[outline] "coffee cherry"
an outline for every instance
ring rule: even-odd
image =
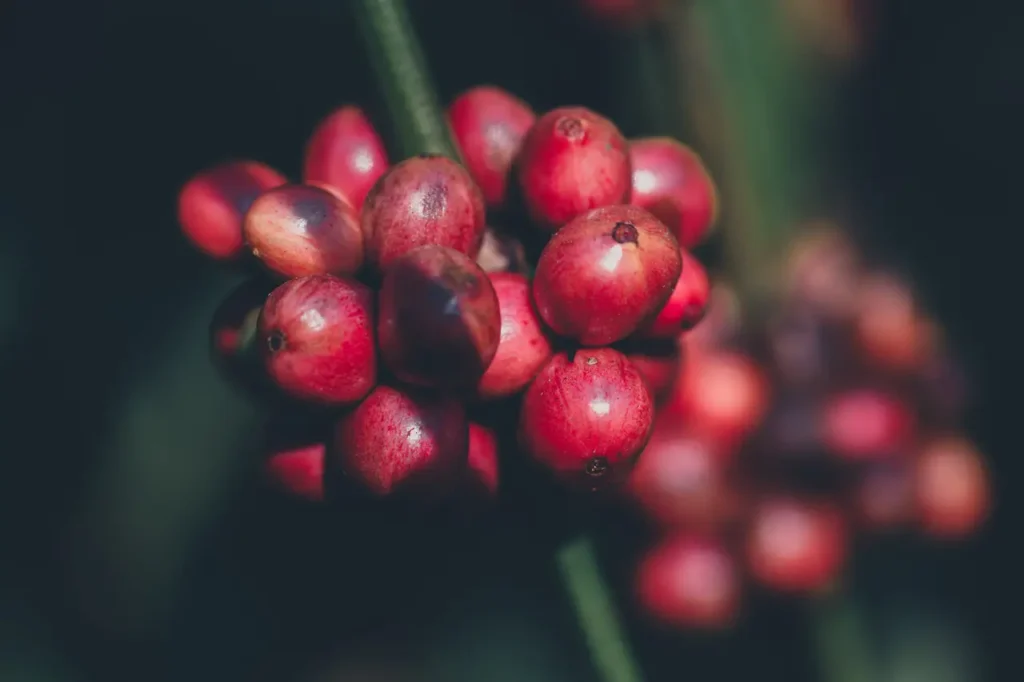
[[[271,454],[265,464],[265,473],[272,484],[279,489],[293,496],[315,502],[324,500],[324,475],[325,447],[322,442],[284,449]]]
[[[251,279],[244,282],[234,288],[216,309],[209,328],[210,349],[215,365],[226,371],[229,376],[234,374],[239,363],[246,364],[248,351],[252,349],[257,336],[257,323],[259,314],[273,286],[260,279]]]
[[[453,491],[464,478],[468,459],[468,425],[463,405],[455,398],[423,392],[416,389],[400,389],[380,384],[358,407],[339,420],[336,429],[332,457],[337,457],[340,469],[349,479],[375,496],[405,495],[434,499]]]
[[[914,512],[914,496],[912,468],[906,459],[869,462],[859,474],[853,485],[853,503],[857,520],[868,530],[883,531],[902,527],[912,520]]]
[[[525,250],[522,243],[517,239],[509,235],[501,233],[493,228],[489,227],[485,230],[480,250],[475,260],[486,273],[513,272],[525,272],[527,265],[527,260]]]
[[[887,458],[905,454],[915,431],[915,416],[905,401],[883,391],[874,389],[860,389],[840,392],[828,397],[824,406],[822,436],[825,447],[839,457],[852,460]]]
[[[581,215],[556,233],[541,253],[533,284],[533,295],[541,318],[557,333],[589,346],[605,345],[624,339],[652,317],[664,306],[680,276],[682,264],[678,245],[666,227],[643,209],[626,205],[595,209]]]
[[[457,163],[443,156],[421,155],[398,163],[381,177],[367,197],[362,216],[362,227],[366,242],[366,257],[369,264],[381,271],[392,262],[414,248],[431,244],[449,247],[475,258],[479,251],[485,226],[485,209],[483,196],[467,171]]]
[[[620,349],[628,358],[647,384],[656,403],[660,404],[670,396],[680,371],[682,358],[678,344],[673,340],[661,340],[642,343],[624,344]]]
[[[604,348],[556,354],[542,370],[524,394],[520,417],[520,442],[527,453],[562,480],[593,489],[603,484],[623,481],[635,458],[646,444],[652,430],[654,413],[653,400],[641,376],[622,354],[612,349]]]
[[[821,313],[834,319],[844,319],[853,313],[857,298],[861,271],[861,265],[859,252],[846,233],[835,225],[828,223],[813,223],[805,228],[807,232],[800,236],[789,252],[785,265],[785,295],[791,301],[808,306],[817,313]]]
[[[946,539],[962,538],[977,530],[984,521],[989,511],[991,494],[989,476],[982,457],[972,443],[961,437],[942,437],[926,443],[918,454],[914,477],[917,516],[921,525],[929,535]]]
[[[258,329],[266,368],[272,380],[286,392],[299,399],[328,404],[351,404],[365,397],[376,383],[376,353],[374,341],[373,297],[370,290],[357,282],[326,275],[314,275],[286,281],[270,294],[260,315]]]
[[[323,188],[306,185],[286,185],[265,192],[257,198],[245,216],[243,226],[245,239],[254,254],[271,271],[285,278],[319,274],[352,275],[358,271],[363,261],[363,238],[357,214],[354,209],[337,195]]]
[[[736,618],[740,597],[740,573],[732,556],[719,539],[691,534],[680,534],[664,541],[643,558],[636,576],[636,592],[642,607],[655,618],[669,625],[716,629],[731,625]]]
[[[497,496],[499,481],[499,467],[497,438],[493,430],[473,422],[469,422],[468,462],[469,492],[471,496],[493,498]]]
[[[847,532],[840,513],[830,505],[811,503],[788,497],[769,497],[759,502],[754,511],[746,542],[747,560],[752,576],[765,587],[784,592],[811,592],[824,588],[837,576],[845,561],[847,552]]]
[[[674,339],[683,331],[690,331],[703,319],[708,307],[710,292],[710,284],[705,270],[698,260],[685,250],[681,250],[682,271],[668,300],[654,319],[638,330],[637,336],[643,338],[655,338]]]
[[[183,186],[178,197],[178,217],[183,233],[196,247],[210,257],[220,260],[235,259],[244,252],[242,228],[243,217],[255,199],[264,191],[286,183],[287,179],[272,168],[256,161],[238,161],[215,166],[196,175]]]
[[[711,349],[721,349],[733,345],[739,337],[743,321],[743,311],[736,291],[726,283],[716,283],[712,286],[705,316],[694,329],[684,334],[680,340],[688,351],[701,352]]]
[[[865,277],[857,291],[858,295],[854,320],[856,338],[862,353],[874,365],[896,372],[909,372],[920,368],[926,361],[935,343],[933,326],[920,314],[913,293],[903,281],[891,274],[874,274]]]
[[[501,317],[498,297],[487,275],[466,254],[441,246],[430,245],[414,249],[391,263],[386,271],[379,294],[378,337],[383,361],[400,380],[418,385],[471,387],[480,379],[495,357],[501,334]]]
[[[478,86],[463,92],[448,107],[448,120],[467,168],[482,191],[488,205],[496,208],[505,202],[507,177],[514,158],[519,150],[522,140],[534,123],[535,114],[526,103],[500,88],[489,86]]]
[[[374,184],[389,166],[385,148],[379,135],[360,108],[353,106],[343,106],[332,113],[318,124],[306,146],[303,173],[304,182],[308,184],[323,184],[333,187],[353,206],[357,214],[361,211],[366,196]]]
[[[482,398],[489,399],[511,396],[523,390],[547,362],[553,353],[552,346],[535,312],[530,292],[530,284],[525,276],[513,273],[497,273],[489,276],[497,297],[500,313],[500,339],[493,360],[478,383],[477,392]]]
[[[550,111],[539,118],[527,134],[516,162],[517,181],[528,214],[542,228],[554,231],[584,212],[604,206],[628,202],[630,197],[630,165],[627,142],[611,121],[587,109],[579,107],[564,107]]]
[[[670,228],[683,248],[690,249],[703,241],[717,218],[718,204],[716,188],[700,157],[690,148],[670,138],[657,137],[634,140],[630,144],[630,155],[632,167],[632,203],[648,210]]]

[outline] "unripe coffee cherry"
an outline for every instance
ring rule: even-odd
[[[676,339],[680,332],[692,330],[704,317],[708,307],[710,292],[710,284],[705,270],[699,261],[684,248],[681,252],[682,271],[668,300],[653,320],[646,324],[637,332],[637,337],[644,338]]]
[[[529,215],[541,227],[553,232],[580,214],[599,207],[629,202],[631,179],[628,143],[611,121],[583,107],[564,107],[550,111],[539,118],[526,136],[516,162],[516,174],[522,198]]]
[[[242,228],[243,216],[259,195],[265,191],[286,183],[287,179],[269,166],[253,161],[237,161],[215,166],[196,175],[183,186],[178,197],[178,217],[183,233],[197,248],[210,257],[220,260],[235,259],[245,252]]]
[[[318,274],[353,275],[359,270],[363,261],[363,237],[356,212],[352,206],[327,189],[306,185],[286,185],[268,191],[258,197],[246,214],[243,223],[245,239],[254,254],[271,271],[286,278]]]
[[[387,155],[381,138],[361,109],[354,106],[343,106],[332,113],[318,124],[306,146],[303,174],[304,181],[309,184],[323,183],[336,189],[354,208],[358,214],[370,189],[388,167]]]
[[[541,318],[557,333],[589,346],[605,345],[624,339],[654,316],[665,305],[680,275],[682,265],[678,244],[667,228],[642,208],[626,205],[598,208],[579,216],[555,234],[541,253],[533,282],[533,295]]]

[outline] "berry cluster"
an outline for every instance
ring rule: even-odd
[[[702,320],[710,291],[706,274],[689,250],[705,237],[716,215],[716,191],[699,158],[688,148],[666,137],[627,141],[612,122],[585,107],[562,107],[537,116],[528,105],[497,87],[476,87],[457,97],[446,113],[464,164],[443,156],[422,155],[390,164],[382,141],[360,108],[344,106],[318,125],[307,146],[301,185],[256,162],[234,162],[199,173],[181,191],[179,213],[183,231],[198,248],[215,259],[258,265],[259,273],[234,291],[215,314],[210,336],[215,358],[230,378],[271,399],[276,414],[314,413],[331,421],[330,437],[275,445],[266,467],[273,480],[299,497],[323,499],[325,472],[337,472],[344,485],[375,497],[435,501],[471,494],[498,492],[498,443],[518,442],[517,450],[567,486],[593,490],[624,482],[654,429],[656,405],[668,394],[678,372],[679,336]],[[518,414],[514,435],[496,433],[485,406],[498,404]]]

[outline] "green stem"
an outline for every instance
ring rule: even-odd
[[[815,638],[824,680],[828,682],[873,682],[879,679],[860,614],[849,594],[840,588],[818,597],[812,605]]]

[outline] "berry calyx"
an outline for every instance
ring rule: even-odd
[[[303,174],[304,182],[308,184],[324,184],[333,188],[352,205],[357,213],[361,210],[366,196],[374,184],[389,166],[385,147],[376,130],[360,108],[353,106],[343,106],[330,114],[317,125],[306,146]]]

